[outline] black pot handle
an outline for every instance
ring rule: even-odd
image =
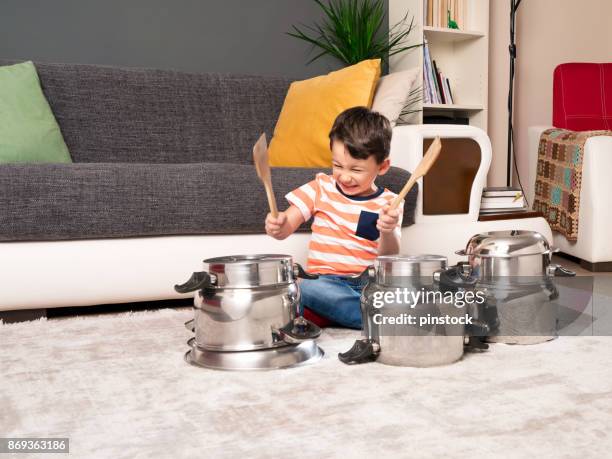
[[[356,340],[351,349],[344,353],[339,353],[338,357],[340,361],[348,365],[366,363],[376,360],[380,351],[380,346],[373,339],[359,339],[361,340]]]
[[[555,269],[552,274],[556,277],[575,277],[576,273],[570,269],[564,268],[563,266],[559,265],[555,265]]]
[[[275,330],[280,333],[282,340],[290,344],[296,344],[308,340],[312,340],[318,338],[322,332],[321,328],[315,324],[301,316],[299,316],[283,327]]]
[[[481,352],[487,350],[489,347],[485,340],[490,333],[490,329],[489,325],[481,321],[475,320],[471,324],[466,327],[466,333],[467,341],[465,344],[465,350],[468,352]]]
[[[318,279],[319,275],[307,273],[299,263],[295,263],[293,269],[293,273],[296,278],[311,279],[311,280]]]
[[[202,272],[194,272],[190,278],[186,283],[174,286],[175,291],[182,294],[202,289],[208,287],[212,287],[215,281],[216,281],[216,277],[212,276],[204,271]]]
[[[477,278],[465,276],[461,272],[462,267],[458,265],[457,266],[453,266],[441,272],[439,278],[439,283],[442,290],[447,289],[447,290],[464,289],[471,289],[475,287],[477,283]]]
[[[376,272],[373,265],[371,265],[367,267],[359,274],[350,276],[347,276],[348,279],[354,281],[358,281],[362,284],[363,284],[368,280],[372,279],[373,280],[376,276]]]

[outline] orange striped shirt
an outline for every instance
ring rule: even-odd
[[[299,209],[306,221],[313,217],[312,236],[309,244],[308,267],[309,272],[321,274],[351,275],[361,272],[377,258],[379,234],[376,228],[376,222],[382,208],[393,200],[397,195],[387,189],[380,188],[370,196],[360,197],[351,197],[344,194],[339,190],[332,176],[319,173],[314,180],[294,190],[286,195],[286,199]],[[399,239],[401,235],[401,223],[403,211],[403,203],[398,207],[400,218],[395,233]]]

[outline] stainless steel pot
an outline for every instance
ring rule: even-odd
[[[415,301],[410,292],[425,294],[429,292],[440,292],[439,278],[447,269],[447,257],[435,255],[422,255],[420,256],[382,256],[377,258],[374,265],[361,275],[369,279],[362,292],[361,302],[364,338],[357,341],[348,352],[339,354],[340,360],[347,364],[362,363],[375,360],[385,364],[402,366],[425,367],[448,364],[458,360],[463,356],[464,346],[465,325],[460,323],[452,324],[421,324],[421,318],[426,319],[433,317],[449,317],[458,319],[467,312],[467,308],[458,308],[454,305],[437,300],[433,294],[434,301],[429,300],[427,296]]]
[[[296,281],[296,277],[317,278],[308,274],[287,255],[263,254],[228,256],[203,260],[208,266],[208,271],[196,272],[185,284],[175,286],[176,290],[181,293],[196,291],[194,299],[195,314],[193,327],[195,332],[195,347],[208,351],[247,351],[269,349],[298,343],[318,337],[320,329],[299,315],[299,289]]]
[[[551,257],[556,250],[551,248],[547,240],[539,233],[531,231],[513,230],[488,232],[472,236],[468,242],[466,248],[455,253],[462,256],[467,256],[471,274],[483,282],[504,278],[508,279],[522,277],[537,277],[567,274],[571,273],[558,265],[551,265]]]
[[[558,295],[552,279],[556,276],[572,276],[576,274],[551,262],[551,257],[555,251],[541,234],[536,232],[515,230],[489,232],[475,235],[469,241],[465,249],[455,253],[468,257],[466,262],[458,264],[464,277],[471,277],[479,288],[487,291],[487,301],[477,314],[479,318],[487,323],[490,329],[487,340],[491,342],[500,342],[516,344],[531,344],[550,340],[557,336],[557,312],[555,304],[551,301]]]

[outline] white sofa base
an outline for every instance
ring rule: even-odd
[[[22,242],[0,243],[0,258],[2,262],[0,281],[0,310],[12,310],[78,306],[160,300],[190,297],[175,293],[173,286],[187,280],[193,271],[203,270],[202,259],[234,254],[275,253],[291,254],[297,262],[305,264],[310,233],[297,233],[283,241],[277,241],[266,235],[223,235],[158,237],[47,242]],[[471,236],[479,232],[512,229],[526,229],[538,231],[550,239],[550,229],[542,218],[483,222],[457,222],[451,225],[421,224],[403,228],[401,245],[403,254],[413,255],[429,253],[447,256],[451,265],[462,259],[453,252],[463,248]]]
[[[20,242],[0,243],[0,257],[2,264],[0,279],[0,310],[31,309],[149,301],[187,297],[193,295],[178,295],[172,286],[186,281],[194,271],[202,271],[204,258],[236,254],[277,253],[292,254],[298,262],[304,263],[306,256],[310,233],[298,233],[283,241],[277,241],[266,235],[226,235],[182,236],[43,242]]]

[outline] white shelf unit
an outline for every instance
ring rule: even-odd
[[[459,30],[425,26],[423,23],[425,0],[389,0],[389,24],[394,25],[408,14],[408,20],[414,17],[415,29],[412,38],[413,44],[424,38],[428,43],[431,57],[436,63],[440,71],[449,79],[455,103],[451,105],[441,104],[421,104],[422,111],[411,116],[407,121],[418,124],[423,123],[423,115],[447,115],[451,112],[460,117],[467,117],[470,124],[487,130],[489,26],[489,0],[466,0],[468,4],[465,30]],[[401,54],[390,59],[390,72],[405,70],[416,66],[423,69],[423,49],[417,49],[412,52]],[[423,79],[420,84],[424,87]]]

